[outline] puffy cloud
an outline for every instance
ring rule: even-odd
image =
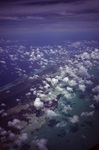
[[[93,65],[92,64],[91,62],[87,60],[87,61],[84,62],[87,67],[89,68]]]
[[[58,83],[58,79],[52,78],[51,82],[53,86],[57,84]]]
[[[30,88],[30,90],[32,93],[35,89],[36,88]]]
[[[37,93],[36,89],[35,91],[34,89],[33,94],[36,95]]]
[[[84,84],[85,83],[85,79],[84,81],[83,79],[78,77],[78,80],[79,84]]]
[[[98,94],[98,95],[94,95],[94,96],[93,100],[97,102],[99,102],[99,89],[99,85],[92,89],[93,92],[97,92]]]
[[[79,122],[79,117],[77,115],[73,115],[75,116],[69,118],[69,119],[71,123],[75,123]]]
[[[36,79],[40,76],[37,75],[33,75],[35,76],[30,76],[29,79],[33,80],[31,79]]]
[[[16,101],[19,102],[22,100],[17,98]]]
[[[63,82],[68,82],[69,80],[68,76],[67,78],[66,76],[64,79],[63,77]]]
[[[77,77],[77,75],[73,72],[75,72],[79,69],[74,69],[74,67],[72,71],[71,69],[70,76],[76,79]]]
[[[31,53],[29,52],[25,52],[24,55],[29,55]]]
[[[47,142],[47,139],[35,139],[37,140],[33,140],[32,143],[33,144],[37,146],[39,150],[48,150],[46,146]]]
[[[3,136],[4,136],[8,133],[7,132],[6,130],[2,130],[0,134]]]
[[[20,121],[19,119],[13,119],[13,121],[9,121],[8,124],[9,127],[14,127],[18,129],[21,129],[21,126],[19,125]]]
[[[49,82],[51,82],[51,78],[47,78],[45,79]]]
[[[48,84],[48,83],[43,87],[47,89],[51,86]]]
[[[90,59],[90,54],[88,52],[84,52],[81,57],[83,58],[81,59]]]
[[[98,92],[99,94],[99,85],[97,86],[91,90],[94,92]]]
[[[66,91],[71,91],[72,93],[73,89],[70,87],[65,88],[68,90]]]
[[[59,80],[63,79],[62,78],[61,76],[56,76],[55,78]]]
[[[61,79],[65,76],[66,73],[67,72],[61,69],[61,75],[60,73]],[[61,68],[62,68],[62,67],[61,66]]]
[[[92,59],[99,59],[99,50],[98,49],[94,49],[96,50],[92,51],[91,56]]]
[[[0,112],[1,115],[4,111],[4,109],[1,109]]]
[[[39,109],[43,107],[44,106],[43,102],[40,101],[40,98],[36,98],[34,102],[34,107],[35,105],[36,109]]]
[[[77,41],[78,42],[74,42],[70,45],[68,46],[71,47],[78,48],[81,44],[81,42]]]
[[[27,140],[28,138],[27,133],[22,133],[19,137],[20,140],[23,141]]]
[[[5,117],[9,114],[7,112],[3,112],[2,115],[2,117]]]
[[[63,121],[59,123],[55,126],[58,127],[65,127],[67,124],[67,122],[63,122]]]
[[[7,63],[4,61],[0,61],[0,63],[5,64]]]
[[[21,133],[23,134],[19,135],[18,139],[14,142],[18,145],[22,145],[20,144],[28,139],[28,137],[27,133]]]
[[[46,101],[50,101],[50,103],[53,99],[56,100],[56,95],[50,92],[47,94],[48,95],[40,93],[39,96],[40,98]]]
[[[9,139],[12,140],[13,140],[14,137],[15,139],[15,134],[11,132],[9,134]]]
[[[94,108],[96,107],[92,104],[88,107]]]
[[[50,118],[58,116],[59,115],[52,110],[47,110],[46,113],[47,117]]]
[[[99,52],[99,48],[98,50],[96,47],[94,51],[97,53]]]
[[[39,53],[37,56],[37,57],[39,60],[41,56],[40,55]]]
[[[84,77],[88,77],[89,79],[90,75],[88,74],[88,70],[83,66],[81,66],[80,65],[79,70],[78,72],[80,76]]]
[[[46,95],[41,93],[39,96],[39,97],[43,99],[47,98],[47,96]]]
[[[80,83],[79,88],[83,93],[85,91],[86,87],[85,85],[81,85]]]
[[[2,102],[1,106],[4,107],[7,105],[3,103]]]
[[[27,95],[25,96],[30,96],[31,94],[31,92],[29,92],[25,94]]]
[[[58,86],[56,88],[57,91],[62,92],[64,89]]]
[[[75,96],[72,96],[72,94],[67,92],[68,91],[64,91],[63,93],[65,98],[70,99],[71,99]]]
[[[70,86],[76,86],[77,84],[78,83],[74,80],[71,80],[69,83]]]
[[[82,111],[81,116],[93,116],[94,115],[94,111],[90,111],[92,112],[83,112]]]
[[[57,97],[54,93],[50,92],[49,92],[47,96],[46,100],[50,101],[54,100],[58,100],[55,98]]]
[[[66,73],[71,73],[72,71],[72,69],[68,66],[66,64],[65,68],[66,66]],[[70,59],[69,62],[70,64]]]
[[[44,82],[42,83],[46,85],[47,83],[45,80],[41,82]]]
[[[86,84],[91,85],[93,84],[93,82],[89,80],[86,80]]]
[[[66,105],[62,104],[62,105],[64,108],[63,107],[62,112],[67,113],[68,110],[72,110],[71,106],[70,105]]]
[[[97,102],[99,102],[99,95],[94,95],[94,99],[93,100]]]

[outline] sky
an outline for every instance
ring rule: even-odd
[[[54,35],[58,36],[60,32],[60,35],[65,35],[69,36],[70,35],[74,35],[75,37],[79,34],[87,36],[95,36],[99,37],[99,0],[1,0],[0,3],[0,35],[18,35],[16,34],[23,35],[41,35],[45,34]]]

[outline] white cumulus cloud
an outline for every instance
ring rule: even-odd
[[[46,114],[48,118],[50,118],[58,116],[59,115],[52,110],[47,110]]]
[[[86,86],[82,84],[81,85],[80,83],[79,88],[83,93],[86,89]]]
[[[99,85],[97,86],[91,90],[94,92],[98,92],[99,94]]]
[[[88,74],[88,70],[83,66],[80,66],[79,69],[79,73],[78,71],[79,75],[82,75],[80,76],[85,77],[89,78],[91,76]]]
[[[40,98],[36,98],[34,102],[34,107],[35,105],[36,109],[39,109],[43,107],[44,106],[43,102],[40,101]]]
[[[94,99],[93,100],[97,102],[99,102],[99,95],[94,95]]]
[[[57,84],[58,83],[58,79],[52,78],[51,82],[53,86]]]
[[[63,77],[63,82],[68,82],[69,80],[68,76],[67,78],[66,76],[64,79]]]
[[[75,123],[79,122],[79,117],[77,115],[73,115],[75,116],[69,118],[69,119],[71,123]]]
[[[39,150],[48,150],[46,146],[47,142],[47,139],[35,139],[37,140],[33,140],[32,143],[33,144],[37,146]]]
[[[74,80],[71,80],[69,83],[70,86],[76,86],[77,84],[78,83]]]

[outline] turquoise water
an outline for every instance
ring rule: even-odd
[[[54,149],[61,150],[86,150],[92,146],[99,142],[99,110],[95,111],[93,116],[85,116],[81,117],[81,113],[84,112],[88,112],[93,111],[93,108],[88,107],[92,104],[92,100],[91,100],[89,95],[87,92],[84,99],[80,99],[79,97],[81,93],[77,91],[76,94],[75,98],[68,100],[68,101],[63,97],[59,100],[59,104],[57,109],[54,111],[56,112],[60,115],[56,117],[51,118],[55,121],[54,122],[58,122],[51,127],[51,126],[48,126],[48,124],[50,120],[48,119],[46,123],[42,127],[39,131],[34,132],[33,136],[35,137],[36,136],[40,139],[44,138],[48,140],[46,147],[49,149],[47,150],[56,150]],[[69,120],[69,117],[77,114],[79,117],[79,122],[75,123],[71,123]],[[72,109],[73,110],[68,110],[66,114],[62,112],[63,108],[63,104],[66,106],[69,101]],[[62,127],[56,127],[56,124],[58,123],[62,123],[63,121],[66,125]],[[30,150],[38,150],[38,148],[33,145],[32,146]]]
[[[92,78],[93,85],[87,85],[86,87],[86,91],[84,92],[79,91],[76,86],[72,89],[75,91],[71,92],[69,92],[73,95],[75,92],[75,97],[71,98],[73,99],[68,99],[68,100],[62,95],[59,101],[58,102],[58,106],[55,110],[55,111],[58,115],[58,116],[47,119],[46,117],[46,122],[39,130],[33,131],[33,133],[31,136],[31,130],[29,130],[28,135],[29,137],[27,141],[25,142],[28,143],[30,146],[30,150],[37,150],[39,149],[35,144],[31,144],[32,142],[32,140],[39,139],[47,139],[46,149],[40,149],[42,150],[87,150],[94,145],[99,142],[99,105],[97,102],[93,101],[93,97],[92,88],[93,88],[97,85],[98,85],[99,80],[98,79],[99,70],[98,69],[98,65],[96,65],[89,73],[94,75],[94,78]],[[74,117],[72,116],[77,115],[79,119],[78,118],[78,122],[74,123],[70,122],[70,117]],[[94,112],[93,116],[81,116],[81,113],[84,112],[92,112],[93,110]],[[70,106],[71,109],[68,109],[66,112],[62,110],[64,110],[65,106]],[[90,105],[91,105],[94,104],[95,108],[91,108]],[[60,126],[57,126],[57,124],[61,124],[61,128]],[[44,113],[45,117],[47,116]]]

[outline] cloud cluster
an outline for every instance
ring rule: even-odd
[[[73,88],[69,87],[67,87],[66,90],[72,92],[73,92]]]
[[[52,77],[51,82],[53,86],[57,84],[58,83],[58,79],[53,78]]]
[[[13,127],[19,129],[21,129],[22,128],[20,124],[20,120],[18,119],[13,119],[13,121],[8,121],[8,125],[9,127]]]
[[[91,90],[94,92],[98,92],[99,94],[99,85],[97,86]]]
[[[93,100],[97,102],[99,102],[99,95],[94,95],[94,96]]]
[[[69,105],[60,104],[63,106],[62,112],[67,113],[68,113],[68,110],[72,110],[72,107]]]
[[[28,137],[27,133],[22,133],[22,134],[18,136],[18,138],[15,142],[16,144],[20,146],[22,142],[26,141],[28,138]]]
[[[32,141],[32,145],[33,144],[37,146],[39,150],[48,150],[46,146],[47,144],[47,139],[43,139],[45,138],[41,139],[37,139]]]
[[[79,122],[79,117],[77,115],[73,115],[75,116],[69,118],[69,119],[71,123],[75,123]]]
[[[93,100],[97,102],[99,102],[99,85],[92,89],[92,92],[96,92],[97,94],[96,96],[95,94]]]
[[[10,131],[7,131],[4,129],[0,127],[0,132],[1,142],[4,142],[8,140],[14,140],[16,136],[14,133],[9,130]]]
[[[77,83],[73,78],[71,81],[70,79],[69,85],[72,86],[76,86],[77,84]]]
[[[92,112],[82,112],[81,114],[82,118],[84,116],[88,117],[89,116],[93,116],[94,115],[94,111],[90,111]]]
[[[68,100],[74,98],[75,96],[75,94],[72,94],[66,91],[63,92],[65,98]]]
[[[16,135],[14,133],[10,132],[9,135],[8,139],[13,140],[14,139]]]
[[[89,78],[91,76],[88,74],[88,70],[83,66],[80,66],[79,71],[80,72],[78,72],[81,77],[85,77]]]

